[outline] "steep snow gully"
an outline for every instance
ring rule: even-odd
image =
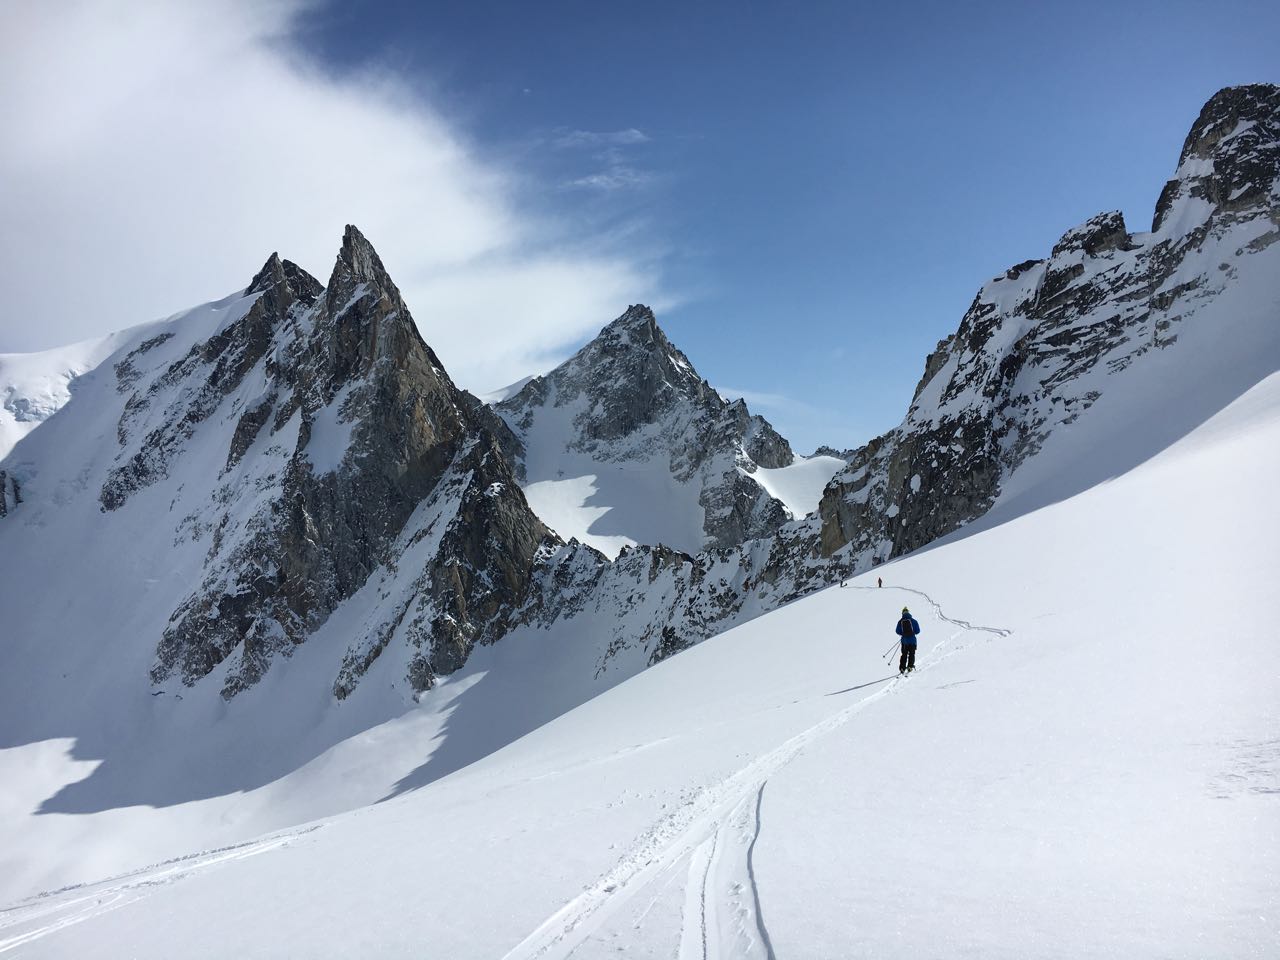
[[[609,941],[615,928],[637,929],[676,878],[685,875],[679,960],[713,960],[717,958],[775,959],[752,866],[752,852],[762,832],[764,797],[769,780],[811,746],[848,723],[859,713],[916,680],[891,676],[885,686],[806,729],[716,783],[701,790],[660,819],[598,880],[544,921],[502,959],[568,958],[589,941]],[[947,615],[930,595],[914,588],[849,586],[845,589],[904,592],[924,599],[940,621],[959,628],[919,661],[917,674],[962,651],[967,633],[1003,638],[1013,635],[1009,629],[978,625]],[[649,900],[637,911],[636,898],[649,893]],[[870,685],[865,683],[830,695],[849,693]]]
[[[660,908],[675,885],[684,884],[678,915],[679,960],[709,960],[728,957],[761,960],[775,960],[754,868],[753,853],[766,824],[766,790],[770,779],[811,746],[852,720],[855,716],[914,680],[893,677],[871,682],[887,684],[755,758],[722,780],[693,794],[653,824],[601,877],[552,915],[505,955],[504,960],[571,957],[584,944],[600,942],[637,928]],[[44,892],[0,910],[0,955],[77,924],[131,905],[172,884],[238,860],[284,849],[326,825],[322,822],[274,834],[246,843],[192,854],[101,881]],[[928,593],[908,587],[866,587],[850,585],[846,589],[900,592],[924,599],[938,620],[958,628],[922,658],[916,672],[923,672],[965,649],[964,636],[974,634],[1003,638],[1012,635],[1008,629],[977,625],[948,615]],[[826,695],[843,695],[872,685],[863,684]]]

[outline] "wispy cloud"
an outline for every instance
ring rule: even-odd
[[[650,142],[650,137],[638,129],[629,128],[621,130],[605,132],[580,130],[573,130],[561,134],[553,140],[553,145],[563,149],[606,146],[627,146]]]
[[[655,178],[634,160],[635,150],[631,149],[650,142],[650,137],[639,129],[628,128],[614,131],[574,130],[560,133],[550,141],[552,146],[573,156],[586,152],[595,169],[567,177],[562,182],[562,186],[569,189],[582,189],[606,193],[636,188],[649,183]]]
[[[483,387],[514,380],[633,302],[662,299],[651,262],[630,241],[596,236],[580,224],[529,214],[540,186],[483,159],[458,129],[396,77],[373,68],[337,76],[302,52],[295,41],[310,8],[297,0],[206,0],[177,4],[72,1],[13,6],[0,33],[0,279],[7,297],[0,319],[0,351],[39,349],[143,322],[243,286],[273,249],[326,279],[345,223],[357,223],[374,244],[405,295],[423,333],[461,383]],[[585,148],[608,151],[644,142],[640,130],[597,134],[575,130]]]
[[[751,407],[797,415],[813,415],[826,412],[810,404],[783,394],[762,391],[746,390],[722,386],[716,388],[721,396],[729,400],[742,399]]]
[[[567,181],[565,185],[572,188],[584,188],[605,191],[610,191],[636,187],[651,181],[653,175],[624,164],[614,164],[598,172]]]

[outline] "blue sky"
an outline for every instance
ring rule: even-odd
[[[1061,232],[1103,209],[1122,209],[1132,230],[1147,229],[1156,198],[1203,101],[1225,84],[1280,80],[1280,3],[578,3],[331,3],[302,0],[198,0],[173,6],[123,0],[117,5],[22,6],[0,41],[0,111],[10,133],[0,152],[0,279],[13,294],[0,319],[0,351],[40,349],[156,317],[242,286],[274,248],[324,278],[346,221],[359,224],[381,252],[427,337],[460,383],[480,392],[555,363],[632,302],[653,302],[667,331],[715,386],[742,393],[804,452],[822,442],[851,447],[896,424],[935,342],[952,332],[981,284],[1016,262],[1045,255]]]
[[[314,20],[304,40],[330,62],[349,67],[377,59],[412,77],[484,148],[545,183],[547,205],[569,207],[645,242],[662,258],[662,291],[674,301],[659,320],[713,384],[776,396],[759,407],[803,449],[824,442],[851,445],[893,425],[903,413],[928,351],[954,328],[982,282],[1022,259],[1044,256],[1062,231],[1103,209],[1122,209],[1132,230],[1147,229],[1156,198],[1203,101],[1224,84],[1280,80],[1280,3],[1031,3],[978,4],[556,3],[380,4],[330,9]]]

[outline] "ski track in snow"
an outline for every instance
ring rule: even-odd
[[[610,870],[548,918],[505,955],[501,960],[534,960],[539,957],[566,960],[604,928],[631,899],[663,877],[668,879],[682,861],[689,860],[677,960],[719,960],[725,958],[776,960],[764,919],[754,871],[753,852],[761,831],[763,796],[768,780],[810,746],[841,727],[874,702],[895,693],[907,679],[899,677],[886,686],[808,728],[698,794],[656,822]],[[969,631],[1001,637],[1012,635],[1008,629],[978,625],[948,616],[929,594],[910,587],[856,587],[862,590],[903,590],[928,601],[936,618],[959,629],[936,645],[916,672],[927,670],[963,649],[951,643]],[[642,920],[661,895],[661,889],[639,915]]]
[[[0,955],[66,928],[144,899],[157,888],[178,882],[207,868],[257,855],[288,846],[295,839],[320,829],[323,823],[266,838],[175,858],[102,881],[74,885],[41,893],[14,905],[0,909]]]
[[[752,859],[761,824],[760,812],[765,784],[753,796],[744,797],[713,834],[700,845],[690,860],[678,960],[710,960],[721,957],[732,957],[747,960],[775,960],[761,912]]]

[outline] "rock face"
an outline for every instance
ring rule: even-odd
[[[656,464],[679,484],[690,486],[702,511],[701,542],[693,547],[727,547],[774,532],[790,519],[785,506],[749,477],[758,467],[777,468],[793,463],[791,447],[764,418],[751,414],[742,400],[727,402],[696,372],[688,358],[668,340],[648,306],[634,305],[577,353],[549,374],[535,378],[495,408],[521,442],[524,463],[558,464],[565,455],[581,455],[597,463],[640,469]],[[549,425],[567,422],[567,427],[549,430]]]
[[[1130,235],[1120,212],[1102,213],[1063,234],[1047,260],[1021,263],[982,288],[955,333],[930,356],[907,417],[898,428],[862,447],[827,489],[820,506],[822,554],[852,553],[854,566],[865,567],[919,548],[986,512],[1000,491],[1002,482],[1058,428],[1078,419],[1108,387],[1108,380],[1147,354],[1173,345],[1182,326],[1235,281],[1234,259],[1256,253],[1280,237],[1276,179],[1280,168],[1280,88],[1262,85],[1226,89],[1208,101],[1186,140],[1176,174],[1160,194],[1151,234]],[[1237,250],[1232,239],[1245,233],[1253,238]]]
[[[6,517],[11,510],[17,508],[21,503],[21,488],[16,477],[12,477],[4,470],[0,470],[0,518]]]
[[[415,553],[420,567],[399,592],[393,624],[373,617],[368,630],[355,638],[334,688],[344,697],[398,630],[416,653],[414,676],[419,687],[462,664],[474,643],[501,635],[510,610],[521,603],[539,547],[556,540],[527,507],[503,450],[493,419],[455,387],[422,337],[373,248],[354,227],[348,227],[329,283],[325,288],[295,265],[273,255],[245,292],[255,298],[247,312],[148,381],[138,370],[155,343],[149,340],[114,365],[120,391],[131,391],[117,430],[121,453],[99,495],[103,511],[121,510],[136,492],[166,478],[172,459],[190,454],[193,439],[207,420],[232,424],[212,509],[187,518],[187,529],[209,542],[204,579],[175,612],[158,646],[153,682],[175,675],[189,685],[218,668],[227,698],[258,680],[276,656],[287,655],[379,570],[428,537],[432,550]]]

